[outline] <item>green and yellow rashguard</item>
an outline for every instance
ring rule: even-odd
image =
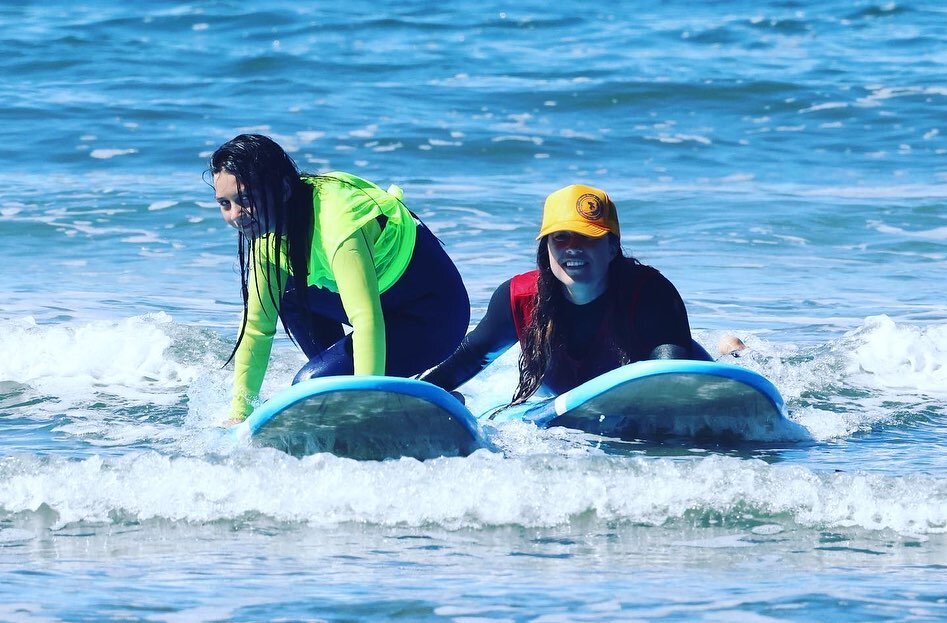
[[[263,235],[253,246],[247,310],[243,337],[237,349],[231,415],[235,420],[247,417],[258,398],[279,318],[310,360],[296,376],[296,381],[311,377],[347,374],[413,376],[445,359],[459,344],[469,324],[469,300],[459,273],[437,239],[403,204],[399,188],[386,190],[349,173],[336,172],[301,179],[312,189],[313,229],[305,281],[293,275],[284,246],[280,250],[280,267],[267,259],[276,257],[274,235]],[[344,335],[343,325],[351,326],[351,333]]]
[[[255,249],[253,266],[248,282],[249,296],[243,338],[235,356],[235,372],[230,417],[234,419],[244,419],[253,409],[267,369],[278,319],[279,306],[290,272],[286,266],[278,267],[266,260],[268,247],[272,249],[272,235],[263,237]],[[339,295],[353,330],[354,357],[354,373],[364,375],[383,375],[385,371],[385,325],[379,297],[378,281],[368,260],[371,256],[369,247],[371,234],[363,230],[379,229],[373,221],[345,240],[335,255],[332,264],[333,272],[339,284]],[[285,253],[280,253],[281,260],[286,257]],[[267,257],[275,257],[271,251]]]

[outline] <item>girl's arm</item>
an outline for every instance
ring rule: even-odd
[[[386,330],[379,294],[377,277],[372,256],[372,245],[362,227],[344,241],[332,259],[332,269],[342,303],[352,328],[354,371],[355,375],[381,375],[385,374],[386,348]]]
[[[261,242],[255,247],[254,260],[248,277],[248,294],[246,322],[241,324],[244,328],[244,333],[234,357],[234,377],[230,419],[238,421],[245,419],[252,411],[260,390],[268,363],[277,324],[279,304],[282,293],[280,285],[284,287],[289,273],[268,262],[266,258],[271,256],[264,251],[265,243]]]

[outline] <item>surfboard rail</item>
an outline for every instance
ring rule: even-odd
[[[486,445],[478,423],[468,409],[442,388],[419,380],[384,376],[333,376],[306,380],[281,391],[261,405],[243,422],[232,427],[232,434],[239,439],[251,438],[262,444],[276,447],[295,455],[304,455],[322,451],[357,459],[376,460],[406,456],[423,460],[440,456],[466,455]]]
[[[533,423],[542,428],[560,426],[609,437],[626,439],[707,438],[755,441],[808,438],[803,428],[786,417],[784,400],[775,385],[756,371],[736,365],[705,361],[665,359],[635,362],[603,374],[557,397],[516,406],[503,411],[483,414],[494,423],[517,419]]]
[[[553,408],[551,413],[537,414],[537,419],[531,420],[540,425],[544,425],[549,420],[578,408],[587,402],[606,392],[646,377],[655,377],[663,375],[703,375],[721,377],[741,383],[755,389],[766,398],[776,412],[785,415],[785,404],[780,392],[768,379],[754,371],[744,367],[710,361],[663,359],[641,361],[629,364],[607,372],[571,390],[560,395],[553,400]]]

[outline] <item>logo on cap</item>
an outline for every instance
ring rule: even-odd
[[[597,220],[603,217],[605,209],[605,204],[599,196],[591,193],[587,193],[580,196],[576,202],[576,210],[582,217],[588,220]]]

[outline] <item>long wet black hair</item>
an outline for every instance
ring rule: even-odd
[[[232,361],[245,335],[248,309],[250,270],[256,270],[256,248],[264,234],[272,234],[276,241],[286,240],[285,252],[288,257],[300,309],[307,310],[304,301],[313,228],[312,187],[302,181],[300,172],[295,162],[277,143],[268,137],[257,134],[241,134],[217,148],[210,158],[209,169],[213,176],[224,170],[236,177],[241,194],[249,204],[251,224],[238,230],[238,253],[244,314],[236,343],[227,363]],[[279,266],[284,258],[282,244],[263,244],[263,260],[266,266]],[[259,292],[260,275],[256,277],[257,291],[254,295],[260,297],[268,294],[277,306],[272,286],[267,294]],[[285,286],[277,269],[276,293],[282,292]]]
[[[524,331],[519,362],[519,381],[510,405],[523,403],[538,390],[555,353],[566,351],[567,338],[560,329],[561,312],[567,303],[563,285],[553,274],[550,264],[548,248],[548,236],[544,236],[538,244],[536,260],[539,273],[537,287],[536,302],[531,319]],[[621,302],[625,296],[626,281],[625,274],[632,267],[641,263],[636,259],[623,254],[618,236],[608,233],[609,241],[618,251],[609,264],[605,296],[609,297],[606,314],[613,314],[611,325],[616,332],[610,345],[621,364],[630,363],[634,345],[634,336],[628,334],[627,323],[617,316],[625,309]]]

